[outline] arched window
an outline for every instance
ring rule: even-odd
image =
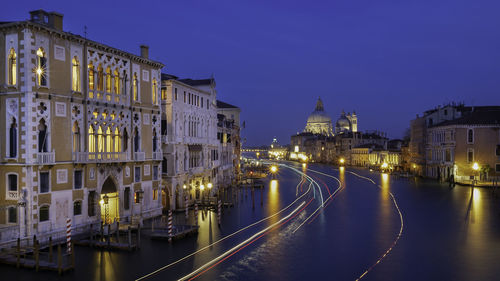
[[[47,130],[47,126],[45,120],[43,119],[41,119],[38,126],[38,152],[48,152],[47,144],[48,142]]]
[[[11,48],[9,53],[8,62],[8,84],[13,86],[17,84],[17,56],[15,50],[12,48]]]
[[[73,125],[72,131],[73,133],[73,152],[79,152],[80,150],[80,129],[76,120]]]
[[[93,154],[90,155],[89,154],[89,159],[95,160],[95,154],[92,153],[94,153],[96,152],[96,139],[95,130],[93,126],[91,125],[89,125],[88,134],[88,152],[91,153]]]
[[[133,100],[135,101],[139,101],[138,90],[138,80],[137,75],[138,74],[134,73],[133,78],[133,90],[132,88],[133,94]]]
[[[16,120],[14,117],[10,126],[9,133],[9,156],[10,158],[14,158],[17,157],[17,127]]]
[[[73,210],[73,214],[74,216],[79,215],[83,214],[82,213],[82,201],[75,201],[74,203]]]
[[[91,61],[88,66],[88,71],[89,81],[88,79],[89,85],[89,90],[94,90],[95,84],[95,80],[94,67]]]
[[[118,69],[115,69],[114,74],[114,93],[119,94],[120,94],[121,89],[120,86],[120,77]]]
[[[106,141],[105,139],[106,145],[106,151],[109,152],[113,152],[113,145],[112,141],[113,136],[112,135],[111,129],[109,126],[106,130]]]
[[[80,65],[77,57],[75,56],[72,60],[72,90],[76,92],[80,92],[81,87],[80,86]]]
[[[122,146],[121,141],[121,137],[117,126],[114,131],[114,151],[117,152],[121,152]]]
[[[97,134],[97,138],[98,152],[104,152],[105,150],[105,136],[103,135],[103,131],[101,126],[99,126],[98,129]]]
[[[156,131],[154,128],[153,133],[153,152],[157,152],[158,146],[157,142],[158,140]]]
[[[157,104],[157,93],[158,89],[157,80],[154,78],[152,82],[152,102],[153,104]]]
[[[46,63],[47,65],[47,60],[43,48],[39,48],[36,53],[37,55],[37,62],[36,71],[38,86],[47,86],[47,68]]]
[[[97,90],[99,91],[103,91],[104,85],[104,78],[103,69],[101,64],[99,64],[97,71]]]
[[[134,136],[134,152],[140,152],[140,137],[137,126],[135,129]]]
[[[125,152],[128,150],[128,134],[126,129],[125,128],[123,134],[122,151]]]
[[[110,93],[111,91],[111,87],[112,83],[111,78],[111,70],[109,66],[106,69],[106,92]]]

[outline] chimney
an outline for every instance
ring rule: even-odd
[[[49,15],[49,25],[55,29],[61,31],[63,31],[63,15],[59,13],[55,12],[50,12]]]
[[[146,58],[144,59],[149,59],[149,46],[145,45],[141,45],[140,47],[141,51],[141,57]]]

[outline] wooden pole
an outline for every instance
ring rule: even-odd
[[[117,221],[116,227],[117,225],[116,231],[116,235],[117,243],[119,243],[119,230],[120,232],[119,225],[119,221]]]
[[[128,227],[128,246],[130,250],[132,244],[131,229],[130,224]]]
[[[62,259],[61,246],[62,245],[58,244],[58,259],[57,257],[58,264],[57,264],[59,276],[60,275],[62,274]]]
[[[137,234],[137,248],[140,249],[141,232],[141,227],[139,223],[138,225]]]
[[[53,257],[52,242],[52,238],[50,235],[49,240],[49,261],[51,264]]]
[[[17,243],[16,252],[17,258],[16,267],[19,268],[20,266],[20,238],[17,238]]]
[[[36,272],[40,271],[39,270],[39,245],[38,241],[35,241],[34,244],[34,254],[35,260]]]
[[[107,225],[108,231],[107,235],[108,234],[106,237],[107,241],[107,246],[110,247],[111,233],[111,224],[109,224]]]

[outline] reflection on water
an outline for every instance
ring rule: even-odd
[[[280,206],[279,185],[278,180],[275,179],[270,181],[269,185],[267,210],[268,210],[267,216],[274,214],[279,211]],[[270,219],[270,224],[271,224],[279,220],[279,215],[274,217]]]

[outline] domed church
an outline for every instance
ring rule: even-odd
[[[318,99],[315,110],[309,115],[306,126],[303,132],[307,132],[315,134],[319,134],[327,136],[333,136],[332,121],[331,119],[324,110],[324,106],[322,101],[319,97]]]
[[[347,132],[357,132],[357,117],[355,112],[346,114],[344,110],[343,110],[340,117],[339,118],[336,123],[335,128],[335,134],[337,134]]]

